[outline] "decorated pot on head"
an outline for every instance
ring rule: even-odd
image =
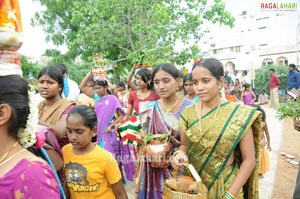
[[[21,47],[22,43],[22,26],[20,10],[19,4],[18,0],[1,0],[0,3],[0,50],[5,50],[16,51]]]
[[[20,56],[16,51],[19,49],[22,44],[22,27],[20,9],[18,0],[0,0],[0,65],[1,75],[5,76],[6,75],[15,74],[22,75]]]
[[[93,55],[93,59],[94,63],[93,63],[94,65],[92,71],[94,77],[94,81],[97,81],[106,80],[107,73],[107,69],[105,67],[105,62],[108,62],[106,61],[105,61],[102,54],[99,54],[97,53]]]

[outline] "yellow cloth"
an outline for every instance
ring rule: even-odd
[[[270,166],[270,162],[268,153],[266,149],[266,147],[261,147],[260,152],[260,157],[259,168],[259,172],[260,174],[264,174],[268,171]]]
[[[94,149],[90,153],[82,155],[78,155],[73,153],[73,146],[69,144],[63,147],[62,151],[64,159],[64,170],[66,183],[71,195],[71,199],[82,199],[84,198],[89,199],[95,198],[114,199],[115,196],[111,187],[111,184],[115,184],[121,180],[121,174],[117,163],[112,155],[112,154],[96,145]]]
[[[214,108],[202,117],[201,120],[197,118],[195,111],[195,105],[189,106],[181,113],[180,124],[181,128],[185,129],[187,142],[189,163],[193,164],[200,175],[204,183],[209,189],[209,199],[221,198],[229,188],[238,172],[239,164],[242,160],[238,144],[246,131],[252,127],[254,139],[256,160],[256,165],[248,180],[248,187],[247,187],[249,199],[258,198],[258,171],[259,151],[261,127],[261,113],[254,108],[233,102],[226,102],[217,107]],[[231,150],[234,152],[235,162],[231,165],[226,167],[222,166],[226,157]],[[223,134],[213,153],[209,155],[218,137],[223,133]],[[241,189],[236,198],[243,198],[243,192]],[[217,177],[218,170],[222,173]],[[209,161],[205,162],[208,156],[210,157]],[[212,181],[216,178],[215,182]]]

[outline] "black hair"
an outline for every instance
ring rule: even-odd
[[[58,82],[59,86],[61,86],[60,94],[61,96],[64,87],[63,82],[63,75],[60,69],[56,66],[47,66],[42,68],[38,75],[38,80],[41,76],[46,75],[50,77],[50,78],[56,80],[54,81]]]
[[[108,84],[106,80],[96,80],[95,83],[95,85],[104,87],[104,89],[105,87],[108,94],[112,94],[110,90],[108,88]]]
[[[294,70],[296,67],[296,65],[294,64],[289,64],[289,67],[292,67]]]
[[[257,110],[262,112],[262,121],[265,122],[266,120],[266,115],[265,111],[261,108],[262,107],[258,105],[254,105],[254,106]]]
[[[58,65],[54,65],[56,66],[61,70],[62,74],[68,74],[66,66],[63,64],[56,64]]]
[[[147,89],[149,90],[153,90],[153,88],[152,77],[153,77],[150,70],[146,68],[142,68],[138,70],[136,74],[137,75],[139,75],[144,82],[147,83],[149,80],[150,82],[150,84],[147,84]]]
[[[179,78],[183,78],[184,76],[183,72],[181,70],[177,71],[179,72]]]
[[[197,62],[193,65],[192,72],[197,66],[201,66],[205,68],[210,71],[213,76],[218,80],[220,80],[221,77],[224,76],[224,70],[221,62],[218,60],[214,58],[208,58]]]
[[[271,71],[275,72],[275,69],[274,68],[270,68],[269,71]]]
[[[193,81],[192,76],[192,74],[190,73],[186,75],[183,77],[183,83],[185,83],[187,81],[191,81],[192,82]]]
[[[97,127],[97,117],[95,112],[92,108],[85,105],[79,105],[75,107],[68,113],[67,120],[71,115],[75,115],[76,114],[80,116],[83,124],[87,127],[91,129]],[[92,137],[92,142],[96,142],[97,138],[97,134],[96,136]]]
[[[154,78],[157,73],[161,70],[169,74],[176,80],[180,77],[179,71],[177,69],[174,65],[169,63],[164,63],[166,64],[161,64],[157,66],[156,67],[153,72],[152,80],[152,82]]]
[[[244,83],[246,84],[243,84],[243,88],[245,88],[245,89],[250,87],[252,86],[248,83]]]
[[[20,130],[26,128],[28,118],[30,111],[29,103],[28,86],[27,82],[21,77],[18,75],[9,75],[7,76],[0,76],[0,85],[6,85],[1,87],[0,92],[0,104],[8,104],[12,110],[12,114],[10,120],[9,119],[8,131],[12,137],[18,140],[18,134]],[[26,149],[31,152],[37,156],[43,157],[37,149],[33,146]]]
[[[126,87],[125,83],[121,81],[122,82],[119,82],[115,85],[118,87],[124,87],[122,88],[126,89]]]
[[[12,115],[9,122],[8,131],[13,137],[17,139],[17,136],[19,129],[26,128],[27,119],[30,112],[29,103],[28,89],[28,85],[26,81],[24,79],[17,75],[11,75],[7,76],[1,76],[0,79],[0,85],[4,85],[6,86],[1,86],[0,93],[0,104],[7,104],[11,107],[12,111]]]
[[[248,72],[245,70],[243,72],[246,76]]]

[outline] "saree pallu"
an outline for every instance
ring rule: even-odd
[[[118,164],[123,177],[124,175],[123,170],[123,166],[126,174],[126,178],[130,181],[134,181],[135,167],[135,156],[132,154],[136,154],[135,147],[124,145],[121,140],[117,138],[118,134],[114,128],[111,132],[105,132],[106,128],[116,119],[117,110],[120,110],[125,116],[125,113],[119,100],[116,96],[112,95],[108,95],[100,98],[95,104],[95,109],[97,117],[98,122],[97,137],[97,142],[99,146],[105,149],[113,154]]]
[[[171,130],[171,134],[174,138],[171,143],[172,143],[173,149],[179,146],[179,123],[178,119],[181,112],[186,106],[192,104],[193,102],[189,100],[185,99],[181,106],[176,114],[170,113],[165,112],[158,102],[159,101],[144,102],[140,103],[140,117],[142,128],[145,132],[147,130],[154,134],[163,134]],[[146,158],[144,153],[142,147],[139,149],[138,162],[138,170],[136,176],[136,190],[138,199],[161,199],[162,197],[163,187],[165,180],[171,178],[171,165],[167,168],[156,168],[152,167],[150,162]]]
[[[56,125],[59,121],[63,114],[68,114],[70,110],[74,107],[75,107],[76,103],[67,99],[62,98],[62,99],[59,100],[48,109],[47,110],[43,110],[46,105],[46,103],[45,101],[41,102],[38,106],[39,112],[39,120],[49,124],[50,125]],[[69,143],[67,136],[66,134],[65,137],[58,141],[61,148],[65,145]],[[58,138],[54,137],[56,138],[51,138],[53,139]]]
[[[261,113],[254,108],[232,102],[226,102],[217,107],[216,107],[198,119],[195,112],[195,105],[189,107],[182,112],[180,120],[181,127],[185,129],[187,140],[189,162],[196,168],[204,183],[209,188],[209,199],[217,199],[221,198],[231,185],[235,178],[239,170],[239,166],[242,161],[241,153],[238,145],[244,134],[252,127],[254,141],[256,165],[244,186],[236,196],[236,198],[241,198],[254,199],[258,198],[258,176],[261,129]],[[235,159],[232,165],[226,166],[227,161],[233,153]]]

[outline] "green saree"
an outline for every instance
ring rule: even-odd
[[[255,150],[256,164],[247,182],[236,197],[237,198],[255,199],[258,198],[258,171],[259,149],[261,115],[259,111],[252,107],[246,106],[232,102],[226,102],[217,107],[216,107],[199,119],[196,115],[195,110],[195,105],[190,106],[181,112],[180,125],[185,131],[188,150],[187,153],[189,161],[196,169],[201,177],[203,182],[209,188],[209,198],[213,199],[217,199],[221,198],[231,185],[239,169],[239,165],[242,161],[241,155],[238,144],[245,133],[251,128],[253,132]],[[228,166],[225,166],[231,154],[234,154],[234,163]]]

